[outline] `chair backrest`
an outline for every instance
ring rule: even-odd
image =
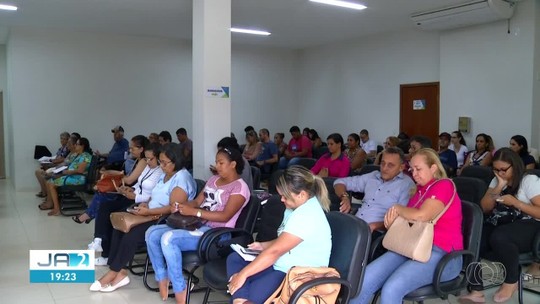
[[[363,166],[362,166],[358,173],[354,175],[361,175],[369,173],[374,171],[378,171],[380,170],[380,166],[379,165],[367,164]]]
[[[461,173],[460,176],[469,177],[473,177],[478,178],[482,180],[487,184],[485,185],[489,185],[491,181],[495,176],[491,167],[483,166],[468,166],[464,168],[463,168]]]
[[[254,166],[251,166],[251,172],[253,180],[253,189],[260,189],[260,186],[261,172],[259,168]]]
[[[98,178],[99,172],[98,165],[99,157],[95,155],[93,155],[90,162],[86,179],[86,190],[90,192],[93,192],[93,187],[96,182]]]
[[[357,296],[359,292],[359,287],[363,281],[364,274],[367,263],[369,249],[371,241],[371,232],[367,223],[360,219],[354,216],[337,212],[328,212],[327,217],[331,229],[332,237],[332,248],[329,266],[335,268],[340,274],[341,278],[346,279],[352,286],[350,297],[353,298]]]
[[[256,195],[250,195],[250,199],[246,205],[242,210],[237,220],[235,228],[239,228],[252,234],[254,230],[256,222],[257,217],[260,210],[261,204],[260,206],[260,201]]]
[[[452,179],[456,187],[457,193],[461,200],[464,200],[480,205],[481,200],[485,194],[488,187],[483,180],[473,177],[469,177],[459,176]]]
[[[527,168],[526,173],[538,176],[539,178],[540,176],[540,169],[528,169]]]
[[[197,195],[202,191],[203,191],[206,184],[206,182],[204,180],[200,179],[195,179],[195,180],[197,187],[197,191],[196,189]]]
[[[308,169],[311,169],[315,164],[317,160],[314,158],[298,158],[295,164],[296,165],[302,166]]]
[[[462,200],[462,230],[464,246],[464,249],[471,251],[474,255],[474,257],[466,256],[463,262],[464,268],[471,263],[477,261],[479,256],[479,252],[483,223],[483,213],[479,205],[466,200]]]
[[[278,229],[283,220],[284,213],[285,209],[285,205],[283,204],[279,195],[272,195],[262,207],[259,213],[259,219],[257,223],[257,231],[256,240],[260,242],[264,242],[273,240],[278,237],[277,232]]]
[[[271,176],[268,183],[268,192],[271,194],[277,194],[277,192],[276,185],[278,180],[281,176],[285,170],[279,169],[275,171],[274,171]]]
[[[313,149],[313,158],[318,159],[325,154],[329,152],[328,146],[320,146],[320,147]]]

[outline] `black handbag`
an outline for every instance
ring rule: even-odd
[[[513,207],[504,204],[497,201],[495,207],[490,214],[485,216],[484,222],[490,224],[494,226],[498,226],[511,223],[515,221],[523,218],[524,216],[521,211]],[[506,188],[500,193],[501,197],[503,195],[510,194]]]
[[[170,227],[176,229],[182,229],[191,231],[195,230],[199,228],[203,225],[203,221],[201,218],[194,216],[186,216],[179,213],[180,212],[176,212],[169,215],[166,220],[166,224]]]

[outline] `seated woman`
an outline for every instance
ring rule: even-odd
[[[355,133],[352,133],[348,135],[347,142],[347,147],[344,152],[349,160],[351,164],[353,160],[358,153],[365,153],[360,147],[360,139],[359,135]]]
[[[288,145],[284,141],[284,133],[275,133],[274,138],[274,142],[278,147],[278,152],[279,150],[278,157],[279,158],[281,158],[284,154],[287,149]]]
[[[174,229],[164,224],[150,227],[146,233],[146,241],[149,255],[155,273],[155,277],[159,284],[161,298],[165,301],[168,297],[168,287],[171,280],[177,303],[185,303],[186,297],[186,283],[182,274],[182,251],[193,250],[197,248],[199,240],[203,232],[216,227],[234,227],[242,208],[246,205],[250,198],[250,192],[248,186],[240,177],[244,164],[242,157],[239,151],[233,148],[227,147],[218,150],[216,157],[216,166],[217,175],[212,176],[207,182],[204,189],[194,200],[182,203],[170,212],[178,212],[183,215],[196,216],[207,222],[198,230],[202,233],[194,233],[190,231],[179,229]]]
[[[386,149],[390,147],[396,147],[398,146],[400,142],[399,138],[398,138],[394,136],[389,136],[383,144],[384,145],[384,149]],[[379,152],[374,161],[375,166],[376,165],[380,165],[382,158],[383,151]]]
[[[487,191],[481,201],[481,206],[485,214],[489,216],[483,226],[480,250],[480,256],[503,263],[506,273],[506,278],[492,299],[498,303],[507,301],[517,289],[518,280],[520,275],[519,264],[519,253],[532,251],[531,245],[536,234],[540,229],[540,179],[535,175],[526,175],[523,163],[518,154],[508,148],[501,148],[495,153],[493,161],[493,170],[496,176],[491,182]],[[470,285],[472,292],[460,298],[478,303],[485,302],[482,285],[482,281],[474,278],[481,278],[482,273],[477,271],[468,282],[477,284]],[[514,211],[515,217],[503,217],[495,216],[501,208]]]
[[[85,184],[90,162],[92,158],[92,151],[88,139],[84,138],[80,138],[76,143],[75,148],[76,157],[74,159],[69,165],[67,169],[61,172],[59,175],[52,178],[47,182],[47,200],[38,206],[42,210],[53,209],[47,214],[50,216],[56,216],[60,214],[60,207],[57,189],[57,187],[67,185],[81,185]]]
[[[475,150],[470,152],[464,164],[460,170],[458,170],[458,175],[461,173],[462,169],[468,166],[490,166],[492,162],[491,144],[491,140],[489,136],[483,133],[479,133],[476,138],[476,143]]]
[[[384,224],[386,228],[390,227],[398,215],[409,220],[428,221],[433,219],[442,212],[447,205],[451,204],[434,226],[433,246],[430,259],[425,263],[413,260],[394,252],[389,251],[367,265],[365,275],[359,296],[349,303],[369,303],[370,298],[381,288],[381,303],[401,303],[405,295],[418,288],[432,283],[435,270],[439,261],[449,252],[463,249],[463,238],[461,230],[462,219],[461,202],[459,196],[454,194],[456,190],[451,180],[447,179],[445,171],[436,152],[429,148],[423,148],[415,152],[410,162],[412,174],[417,186],[417,191],[410,199],[407,207],[397,204],[390,208],[385,215]],[[458,276],[462,268],[462,260],[459,256],[448,263],[442,274],[442,281],[448,281]]]
[[[312,149],[314,149],[318,148],[322,146],[326,146],[326,143],[322,142],[322,141],[318,133],[315,129],[310,129],[308,133],[308,138],[311,140],[312,144]]]
[[[227,259],[227,273],[230,278],[228,288],[233,300],[232,304],[239,304],[248,301],[259,304],[264,302],[280,284],[288,271],[294,266],[319,267],[328,267],[331,249],[331,230],[325,215],[324,211],[329,209],[328,192],[323,180],[306,169],[299,166],[292,166],[287,168],[277,182],[277,190],[286,208],[283,221],[278,230],[278,239],[266,242],[255,242],[249,245],[249,249],[263,250],[252,263],[246,261],[236,253],[232,253]]]
[[[133,185],[145,169],[147,165],[146,159],[144,157],[144,147],[148,145],[149,141],[144,135],[137,135],[130,140],[129,151],[135,160],[131,174],[122,178],[122,183],[117,186],[126,185]],[[85,211],[83,214],[77,216],[73,216],[72,220],[79,224],[85,223],[87,224],[96,217],[98,211],[100,206],[103,202],[112,201],[117,199],[118,194],[114,193],[104,193],[96,192],[89,207]],[[106,170],[104,173],[111,175],[123,174],[123,171]]]
[[[311,167],[311,172],[322,177],[345,177],[349,175],[350,169],[350,165],[349,160],[343,152],[344,147],[343,143],[343,139],[341,135],[337,133],[332,133],[327,138],[327,143],[329,152],[320,157],[312,168]]]
[[[467,148],[465,139],[463,137],[462,133],[459,131],[454,131],[451,135],[451,143],[448,149],[453,150],[456,154],[457,159],[458,163],[458,168],[460,168],[464,165],[465,159],[468,153],[468,148]]]
[[[513,151],[517,153],[523,162],[525,169],[534,169],[536,165],[536,162],[533,156],[530,155],[528,151],[529,150],[528,145],[526,138],[521,135],[514,135],[510,140],[509,144],[510,144],[509,148]]]
[[[70,144],[69,145],[70,134],[67,132],[62,132],[60,135],[60,140],[61,146],[56,153],[55,158],[50,161],[50,163],[41,164],[39,169],[36,170],[35,173],[37,179],[40,185],[41,191],[35,195],[41,198],[46,197],[46,177],[45,170],[54,166],[60,165],[60,164],[64,163],[67,157],[71,152],[69,148]]]
[[[100,257],[96,258],[95,265],[102,266],[107,264],[110,253],[113,229],[110,219],[111,212],[125,211],[126,208],[136,203],[140,204],[149,202],[154,188],[163,175],[163,171],[159,164],[158,158],[161,152],[161,146],[158,142],[146,145],[144,153],[146,166],[142,173],[138,177],[137,182],[133,187],[125,186],[120,186],[118,189],[119,195],[114,196],[114,200],[110,200],[98,207],[94,231],[94,240],[88,245],[88,249],[102,252]],[[169,150],[175,147],[169,146],[166,154],[173,158],[176,163],[176,156]]]
[[[250,163],[251,164],[255,164],[257,158],[261,152],[262,150],[262,145],[260,141],[256,132],[252,130],[251,130],[246,133],[246,146],[244,147],[243,154],[244,158],[246,158]]]
[[[183,162],[183,157],[179,151],[172,145],[167,145],[159,156],[160,166],[164,173],[152,191],[149,203],[142,203],[135,207],[135,214],[144,216],[169,214],[171,211],[171,207],[178,203],[182,204],[194,198],[196,194],[196,184],[192,176],[185,168]],[[157,220],[140,224],[132,228],[128,233],[124,233],[118,230],[114,230],[112,235],[111,248],[108,261],[109,271],[90,286],[91,291],[111,292],[123,286],[129,284],[130,280],[127,274],[127,270],[123,269],[133,258],[137,249],[144,240],[145,233],[148,228],[156,223]]]

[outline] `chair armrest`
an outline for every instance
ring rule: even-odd
[[[337,278],[320,278],[314,279],[304,283],[295,290],[291,296],[289,300],[289,304],[295,304],[300,299],[303,294],[311,288],[321,285],[326,284],[341,284],[341,289],[339,295],[341,299],[341,303],[348,303],[350,298],[350,292],[352,288],[350,283],[346,280],[341,278]]]
[[[472,251],[466,250],[462,250],[451,252],[445,255],[438,263],[434,273],[433,282],[433,286],[436,293],[439,297],[445,297],[451,292],[442,290],[441,285],[441,280],[442,274],[447,264],[453,259],[460,256],[464,257],[466,256],[470,256],[472,262],[475,262],[475,255]],[[463,266],[468,266],[467,264]],[[466,278],[463,279],[466,280]]]
[[[198,249],[199,258],[204,262],[228,256],[232,250],[230,247],[231,244],[237,243],[243,246],[247,246],[253,239],[252,235],[248,232],[239,228],[232,228],[221,227],[208,230],[201,238],[199,242]]]

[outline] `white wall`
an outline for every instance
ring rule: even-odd
[[[364,128],[370,130],[370,137],[381,144],[387,136],[399,134],[399,112],[400,84],[439,81],[439,34],[419,31],[395,33],[381,36],[366,37],[355,41],[339,44],[307,49],[302,52],[300,72],[299,121],[301,128],[308,126],[317,130],[323,139],[333,132],[338,132],[345,136],[353,132],[357,133]]]
[[[12,30],[8,43],[10,114],[13,118],[12,139],[14,171],[11,175],[17,190],[37,189],[34,174],[36,164],[32,158],[34,144],[45,144],[51,149],[57,149],[59,133],[65,130],[71,132],[76,131],[89,138],[92,148],[107,152],[113,144],[110,128],[120,123],[126,130],[126,137],[164,130],[174,133],[178,127],[185,126],[190,133],[192,124],[191,71],[191,42],[153,38],[39,30],[18,28]],[[291,102],[294,88],[294,73],[282,74],[291,70],[295,55],[292,51],[239,49],[240,59],[233,55],[233,116],[239,123],[233,122],[233,129],[238,134],[253,116],[256,120],[252,123],[257,127],[263,127],[260,121],[265,121],[266,113],[279,113],[276,108]],[[279,116],[264,126],[275,130],[282,125]],[[293,119],[290,114],[282,117],[287,123]],[[268,88],[282,91],[272,95]],[[253,111],[254,98],[260,105]],[[246,108],[251,110],[247,115]]]
[[[536,118],[540,117],[540,1],[536,0],[538,1],[533,2],[535,6],[535,16],[534,20],[535,24],[534,29],[535,36],[534,55],[533,78],[532,80],[533,84],[533,93],[532,128],[531,142],[532,146],[536,148],[540,147],[540,120]]]
[[[511,33],[507,34],[507,25],[505,21],[447,32],[441,34],[441,130],[456,130],[459,115],[471,117],[471,132],[465,135],[469,148],[474,148],[474,137],[479,133],[486,133],[492,136],[496,148],[507,146],[511,136],[518,134],[525,136],[528,140],[537,143],[537,138],[531,138],[532,122],[532,110],[534,38],[535,1],[520,2],[511,23]]]

